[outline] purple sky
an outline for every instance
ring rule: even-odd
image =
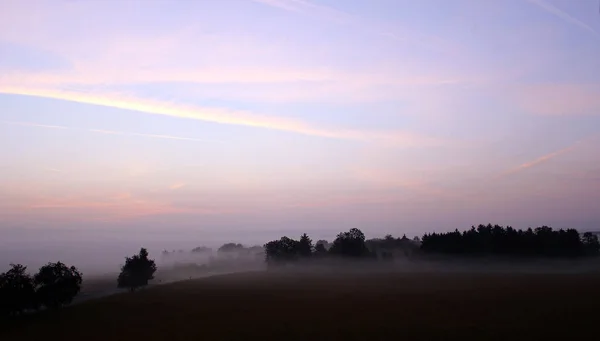
[[[388,233],[414,235],[490,222],[523,227],[545,225],[583,229],[600,229],[600,19],[597,0],[389,0],[57,1],[0,0],[0,246],[6,254],[25,247],[53,250],[88,243],[180,248],[231,240],[256,244],[277,236],[305,232],[330,239],[339,231],[358,226],[370,237]]]

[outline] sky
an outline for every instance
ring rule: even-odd
[[[583,230],[600,230],[600,14],[597,0],[253,0],[189,1],[0,0],[0,246],[12,261],[13,250],[44,250],[50,256],[66,250],[105,250],[105,245],[121,245],[121,250],[134,250],[142,244],[155,249],[187,247],[231,241],[258,243],[284,235],[295,236],[307,231],[315,239],[332,239],[336,233],[358,226],[369,238],[388,234],[413,236],[491,222],[521,228],[544,225]]]

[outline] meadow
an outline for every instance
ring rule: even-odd
[[[596,339],[598,335],[597,318],[600,305],[600,273],[534,273],[463,271],[395,271],[383,269],[370,271],[328,267],[320,269],[256,271],[214,276],[154,286],[132,293],[122,293],[83,302],[54,312],[46,311],[23,318],[2,326],[0,338],[4,340],[38,340],[50,337],[54,340],[234,340],[251,339],[274,340],[445,340],[476,340]]]

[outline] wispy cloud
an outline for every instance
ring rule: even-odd
[[[296,3],[292,1],[286,0],[252,0],[255,2],[278,8],[290,11],[302,12],[301,7]]]
[[[304,0],[254,0],[252,1],[285,10],[297,12],[309,15],[323,17],[324,19],[341,23],[346,23],[356,19],[355,17],[345,12],[327,6],[314,4],[314,3]]]
[[[155,134],[151,134],[137,133],[116,131],[108,130],[92,129],[88,129],[88,131],[96,133],[106,134],[113,135],[130,136],[145,137],[161,139],[165,139],[185,141],[200,142],[207,142],[226,143],[225,141],[204,139],[193,138],[168,135]]]
[[[544,115],[575,115],[590,114],[592,115],[600,113],[600,85],[594,84],[570,84],[548,83],[546,84],[535,84],[523,86],[516,86],[513,92],[513,96],[522,109],[526,110],[528,113]]]
[[[380,21],[375,22],[366,20],[357,16],[332,7],[317,4],[304,0],[253,0],[253,1],[284,10],[296,12],[315,17],[318,17],[339,24],[350,24],[358,26],[367,32],[387,38],[391,40],[407,42],[438,52],[453,53],[461,50],[457,43],[453,42],[449,42],[439,37],[431,36],[417,31],[399,27],[396,22],[393,30],[384,23]]]
[[[535,159],[519,165],[507,171],[502,175],[508,175],[516,173],[536,166],[551,160],[574,149],[575,145],[573,145],[547,154],[539,157]]]
[[[63,172],[61,170],[54,168],[49,167],[45,167],[44,170],[50,172],[59,173]]]
[[[344,129],[325,129],[313,126],[303,121],[261,115],[246,111],[231,110],[216,108],[206,108],[189,105],[177,104],[114,94],[104,95],[64,90],[5,87],[0,87],[0,93],[14,94],[49,98],[143,112],[145,113],[217,123],[269,129],[321,137],[381,143],[385,145],[410,147],[417,146],[437,146],[450,144],[450,142],[414,133],[395,131],[387,132]],[[177,137],[166,137],[159,134],[152,137],[185,139]],[[95,131],[106,133],[108,131]]]
[[[87,218],[91,220],[95,217],[100,217],[110,220],[135,218],[145,216],[162,215],[186,213],[190,213],[192,210],[185,208],[176,207],[168,203],[154,201],[150,201],[130,196],[117,195],[112,197],[100,198],[69,197],[59,198],[43,198],[35,200],[22,209],[35,212],[52,210],[53,213],[76,212],[84,211],[88,215]],[[194,213],[204,213],[200,210],[193,210]]]
[[[105,62],[99,62],[94,65],[82,64],[75,70],[64,71],[30,72],[15,71],[5,72],[0,76],[0,84],[17,85],[15,86],[34,84],[49,86],[92,85],[110,85],[152,83],[187,83],[220,84],[234,83],[239,84],[264,84],[298,82],[320,82],[346,80],[360,80],[366,82],[382,82],[369,75],[346,73],[323,69],[304,69],[300,67],[295,69],[272,67],[235,67],[207,68],[194,70],[183,68],[162,68],[154,70],[145,70],[138,67],[129,69]],[[386,76],[387,82],[391,79]]]
[[[4,121],[0,123],[6,124],[13,125],[36,127],[54,129],[73,129],[65,126],[53,125],[39,124],[27,122],[14,122]]]
[[[574,17],[568,13],[550,4],[543,0],[526,0],[529,2],[537,6],[545,11],[554,15],[569,23],[574,25],[596,36],[596,37],[600,37],[597,31],[582,21]]]
[[[185,186],[187,184],[181,182],[177,183],[176,183],[168,187],[172,190],[176,190],[181,188]]]
[[[406,199],[396,194],[382,193],[384,194],[373,194],[343,195],[332,195],[320,196],[317,198],[312,198],[309,200],[297,200],[283,205],[283,208],[307,208],[328,209],[334,207],[341,207],[355,205],[364,205],[387,204],[400,202]]]
[[[534,167],[547,162],[559,156],[563,155],[572,151],[584,143],[589,142],[596,139],[598,136],[597,134],[579,140],[569,146],[555,151],[539,157],[533,160],[526,162],[506,171],[499,176],[511,175]]]
[[[64,126],[52,125],[39,124],[27,122],[0,121],[1,124],[24,126],[44,128],[55,129],[71,130],[84,131],[95,133],[110,135],[130,136],[145,137],[161,139],[166,139],[186,141],[199,142],[212,142],[225,143],[225,142],[217,140],[202,139],[185,137],[174,136],[170,135],[148,134],[127,132],[109,130],[93,129],[88,129]]]
[[[357,169],[353,173],[355,179],[386,190],[397,189],[405,189],[411,192],[431,197],[446,199],[459,199],[460,195],[447,191],[446,191],[431,185],[427,179],[414,177],[408,178],[404,178],[396,172],[385,169],[366,168],[362,167]]]

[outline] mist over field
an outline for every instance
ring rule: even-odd
[[[127,231],[83,231],[54,230],[50,231],[36,230],[29,233],[15,233],[3,231],[0,235],[0,272],[6,270],[10,263],[20,263],[34,270],[50,261],[60,261],[77,266],[88,277],[95,277],[118,272],[126,257],[138,251],[140,247],[146,247],[161,269],[178,264],[202,264],[208,261],[209,253],[198,254],[191,252],[194,248],[203,247],[212,249],[212,254],[216,254],[217,248],[227,243],[240,243],[247,247],[264,245],[267,241],[279,238],[283,234],[278,231],[270,231],[243,233],[238,231],[205,233],[193,231],[154,232],[142,231],[131,233]],[[308,231],[314,241],[321,240],[332,241],[338,232]],[[549,261],[540,261],[539,265],[550,270],[568,270],[561,267],[543,266]],[[303,231],[292,231],[292,233],[283,233],[292,237],[300,235]],[[502,263],[495,266],[490,261],[488,269],[503,268]],[[535,262],[530,261],[521,268],[531,267],[533,272]],[[167,258],[161,255],[164,250],[172,252]],[[427,264],[419,264],[423,269],[427,269]],[[560,261],[550,261],[551,265]],[[383,236],[369,235],[374,238]],[[441,266],[440,271],[447,268]],[[444,260],[440,256],[437,260]],[[414,235],[420,237],[419,233]]]
[[[600,293],[600,23],[597,0],[186,0],[0,0],[0,340],[28,341],[59,337],[60,341],[153,340],[393,340],[500,340],[597,339]]]
[[[155,232],[144,230],[140,230],[132,232],[127,230],[90,231],[70,230],[39,230],[29,231],[25,229],[20,231],[8,230],[0,230],[0,272],[5,271],[10,263],[21,263],[35,269],[48,262],[58,260],[75,265],[87,275],[100,275],[107,273],[118,272],[126,257],[136,252],[142,247],[147,248],[151,256],[161,264],[161,251],[185,250],[185,255],[174,255],[166,262],[185,261],[188,257],[189,251],[200,246],[209,247],[216,250],[222,245],[230,242],[241,243],[247,246],[262,245],[268,240],[279,237],[280,232],[272,231],[242,233],[238,231],[205,233],[194,231],[171,230]],[[336,233],[324,233],[315,235],[324,238],[332,239]]]
[[[528,259],[492,256],[472,258],[464,258],[441,254],[425,254],[420,249],[420,242],[407,238],[404,245],[397,249],[388,247],[393,259],[378,262],[340,258],[314,258],[307,262],[294,263],[280,269],[271,270],[282,274],[337,278],[341,280],[349,276],[379,276],[383,274],[403,274],[410,276],[424,274],[469,274],[474,275],[497,274],[515,275],[552,274],[591,274],[600,272],[600,258],[532,258]],[[179,241],[174,238],[169,241],[147,241],[143,246],[151,250],[150,257],[155,260],[158,270],[149,286],[229,274],[252,272],[257,276],[269,269],[263,243],[245,244],[215,240],[208,244],[199,245],[191,241]],[[61,261],[70,265],[74,265],[85,274],[81,293],[73,302],[78,303],[124,292],[116,287],[116,279],[126,256],[131,256],[141,245],[132,241],[116,240],[111,241],[98,239],[94,241],[79,240],[69,243],[57,240],[52,243],[46,241],[43,248],[30,242],[29,247],[23,241],[2,249],[4,259],[20,257],[20,262],[33,269],[45,264],[48,259]],[[377,251],[377,243],[385,242],[389,236],[384,239],[366,239],[372,253]],[[327,248],[332,247],[329,239]],[[158,247],[170,244],[171,247]],[[242,287],[245,282],[238,282]]]
[[[600,242],[596,234],[569,229],[556,229],[544,226],[522,230],[507,226],[481,224],[462,231],[434,232],[412,238],[388,235],[368,239],[360,229],[353,228],[340,232],[331,240],[321,239],[314,241],[306,232],[297,237],[279,236],[258,246],[229,241],[217,247],[199,245],[192,248],[163,249],[150,255],[144,247],[128,256],[119,272],[101,272],[108,264],[87,264],[89,272],[81,282],[81,274],[58,263],[46,265],[61,270],[49,273],[60,277],[51,281],[49,287],[40,286],[43,268],[31,278],[16,265],[0,276],[0,300],[22,305],[7,305],[17,314],[3,314],[0,320],[0,334],[37,340],[41,334],[69,329],[68,338],[98,340],[122,337],[131,333],[146,339],[171,340],[175,332],[178,340],[210,336],[217,339],[236,339],[248,334],[270,339],[281,338],[281,331],[285,330],[290,340],[302,340],[329,335],[338,340],[365,330],[375,339],[384,339],[401,328],[407,338],[437,338],[441,335],[474,339],[517,335],[516,339],[530,339],[531,335],[543,335],[569,332],[571,336],[589,332],[591,312],[600,300]],[[53,306],[53,297],[64,297],[63,292],[72,292],[63,305]],[[33,283],[31,296],[9,294],[26,292],[26,283]],[[202,319],[202,328],[197,328],[190,320]],[[236,328],[222,329],[224,321]],[[110,322],[107,326],[99,329],[95,324]],[[49,289],[55,296],[44,295]],[[36,302],[43,302],[43,309]]]

